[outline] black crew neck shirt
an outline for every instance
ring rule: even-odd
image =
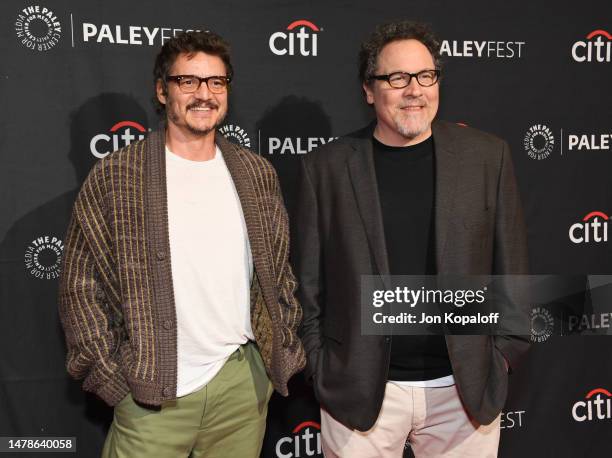
[[[373,154],[390,271],[391,275],[436,275],[434,202],[435,192],[435,158],[433,136],[420,143],[404,147],[396,147],[385,145],[373,137]],[[395,335],[392,340],[390,366],[388,379],[400,381],[418,381],[435,379],[452,374],[450,362],[444,336],[409,336]]]

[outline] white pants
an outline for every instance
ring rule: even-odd
[[[401,458],[408,441],[416,458],[493,458],[497,457],[500,434],[500,415],[490,425],[479,425],[468,416],[461,402],[455,385],[447,387],[435,388],[401,387],[392,383],[387,383],[381,411],[375,424],[369,431],[363,432],[352,430],[337,421],[322,408],[321,413],[321,430],[323,451],[326,458]]]

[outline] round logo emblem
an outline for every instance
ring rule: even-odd
[[[538,124],[531,127],[527,132],[524,138],[524,147],[530,158],[537,160],[542,160],[548,158],[554,148],[554,137],[551,130],[547,126]]]
[[[30,49],[40,51],[46,51],[54,47],[59,41],[62,31],[60,22],[54,12],[45,7],[34,5],[22,9],[15,20],[15,28],[17,36],[23,45]]]
[[[532,309],[531,318],[531,341],[539,343],[546,341],[552,334],[554,329],[554,318],[546,308],[542,307],[537,307]]]
[[[251,148],[251,142],[249,137],[246,131],[237,125],[231,124],[227,124],[220,127],[219,131],[224,137],[233,142],[237,144],[246,148]]]
[[[29,245],[26,250],[24,258],[25,266],[29,273],[36,278],[48,280],[59,278],[61,263],[61,258],[64,247],[62,240],[56,237],[46,236],[42,236],[33,240]]]

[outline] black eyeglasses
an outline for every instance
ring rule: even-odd
[[[216,94],[222,93],[226,91],[232,78],[225,76],[217,76],[201,77],[194,75],[174,75],[172,76],[167,76],[165,81],[172,81],[176,82],[183,93],[194,93],[201,87],[202,82],[206,83],[209,91]]]
[[[369,78],[371,80],[379,80],[388,82],[391,87],[396,88],[404,88],[409,85],[413,77],[415,77],[419,85],[423,87],[429,87],[435,85],[439,78],[441,72],[438,68],[433,70],[427,69],[428,70],[423,70],[417,73],[396,72],[386,75],[374,75]]]

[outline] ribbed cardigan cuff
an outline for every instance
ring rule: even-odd
[[[107,404],[112,407],[119,403],[130,391],[129,386],[123,374],[119,371],[113,374],[113,378],[107,380],[103,383],[93,385],[86,380],[83,386],[83,390],[92,392],[102,399]]]

